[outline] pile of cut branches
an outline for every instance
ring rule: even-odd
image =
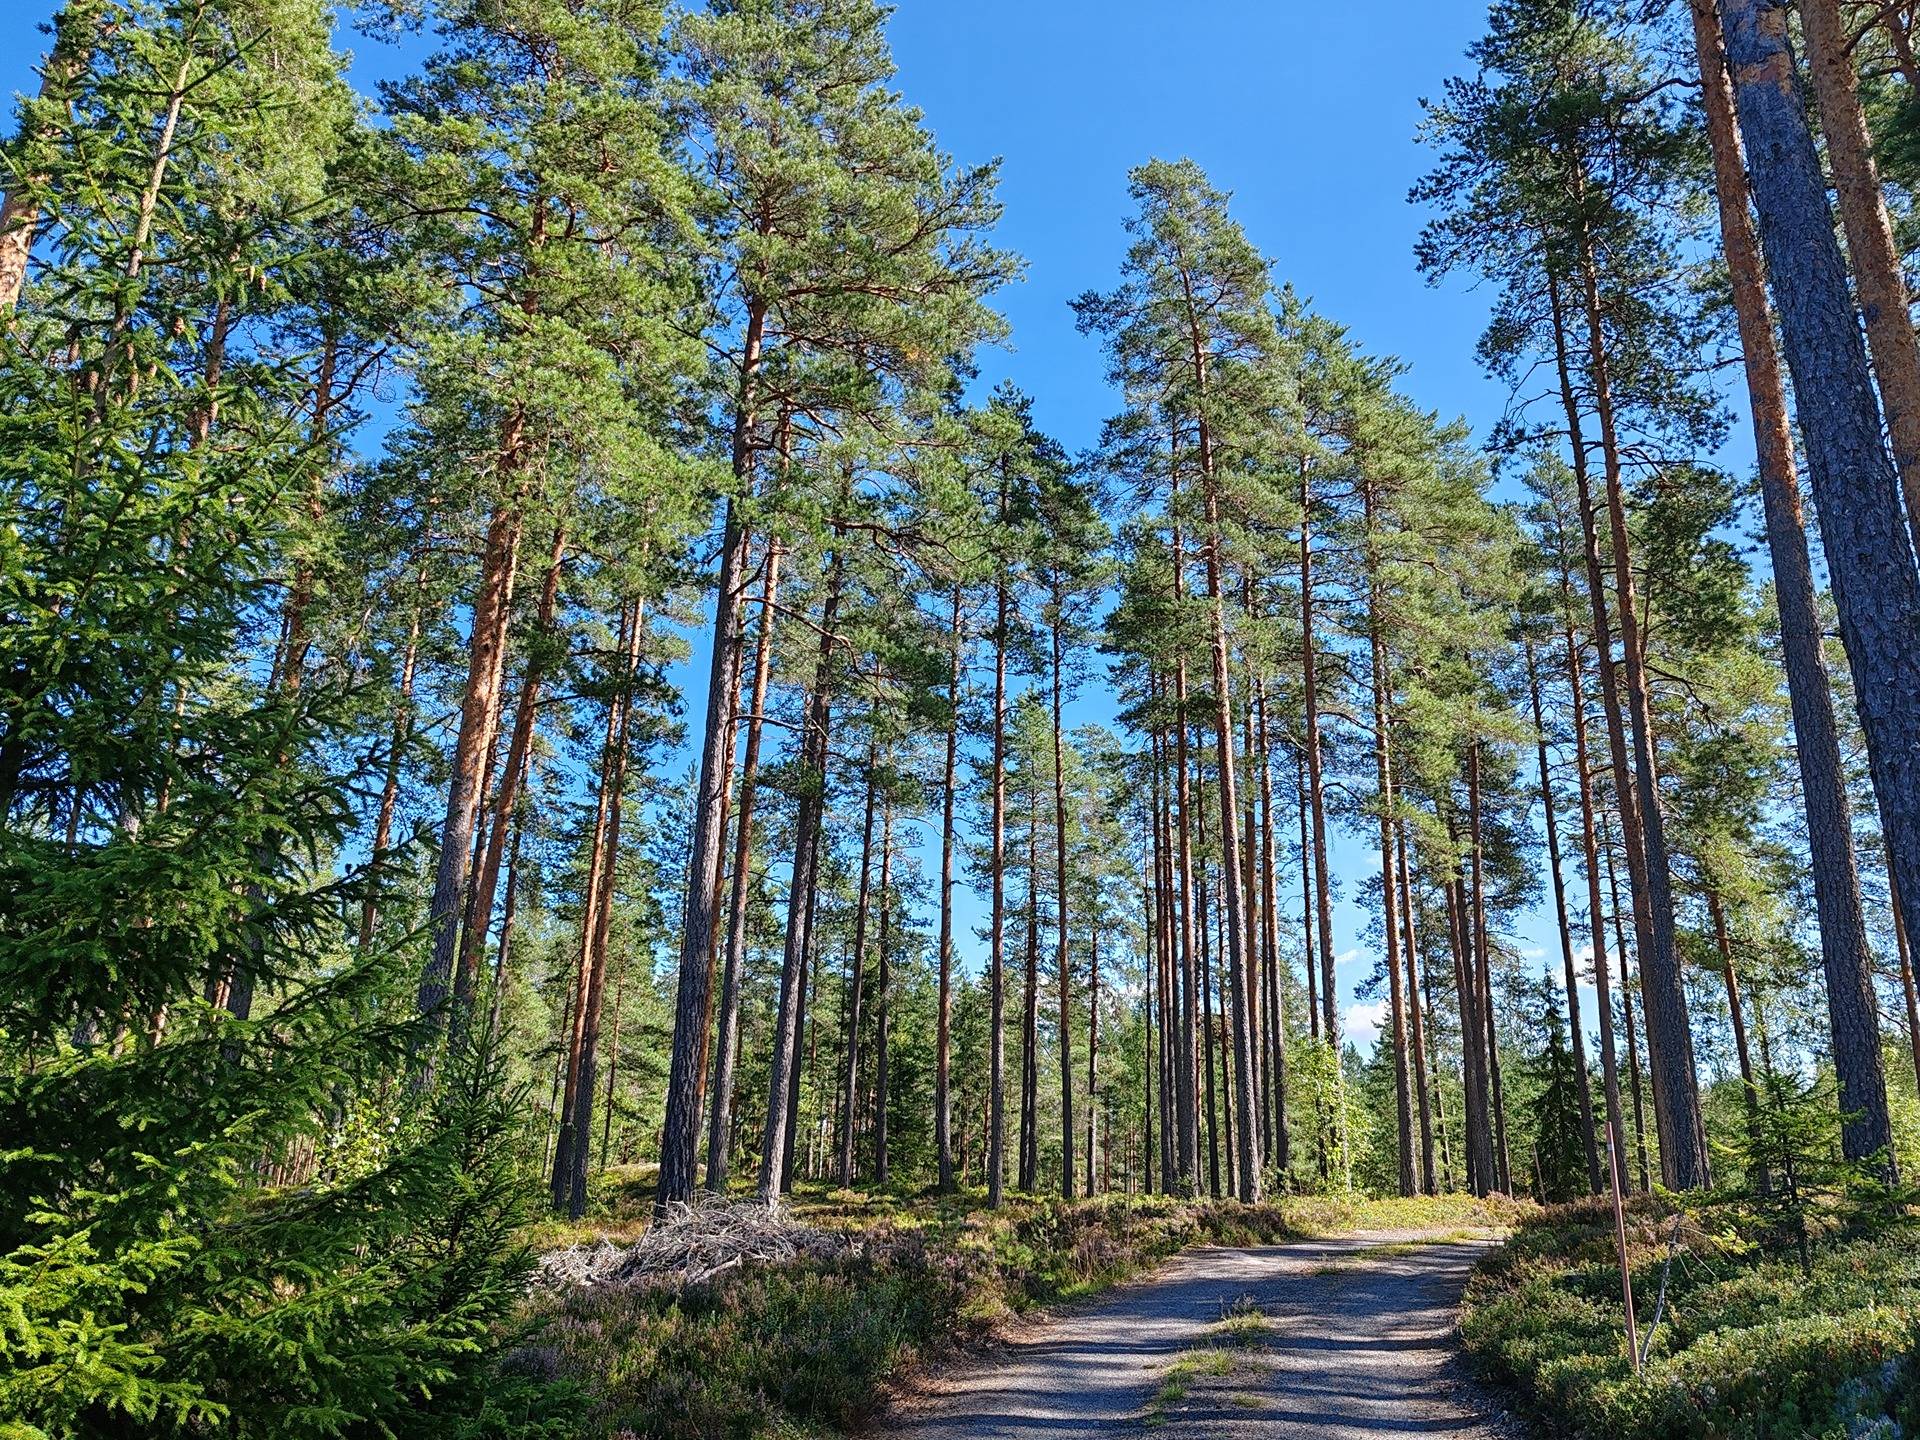
[[[530,1287],[550,1291],[602,1286],[684,1289],[746,1264],[781,1265],[803,1259],[826,1260],[845,1254],[859,1243],[853,1237],[807,1226],[756,1201],[708,1199],[695,1203],[672,1202],[634,1245],[619,1246],[606,1241],[570,1246],[541,1256],[535,1266]]]

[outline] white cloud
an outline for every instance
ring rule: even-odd
[[[1376,1039],[1388,1023],[1390,1014],[1390,1002],[1384,999],[1373,1003],[1351,1005],[1345,1012],[1344,1023],[1344,1033],[1363,1049]]]
[[[1357,948],[1351,948],[1343,951],[1336,952],[1334,959],[1335,967],[1342,966],[1355,962],[1361,958],[1361,951]]]

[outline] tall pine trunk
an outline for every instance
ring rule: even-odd
[[[1039,899],[1039,803],[1038,780],[1030,761],[1027,778],[1026,934],[1022,1022],[1021,1106],[1017,1189],[1032,1194],[1038,1186],[1038,1083]]]
[[[1010,599],[1007,563],[1004,556],[998,559],[995,589],[994,672],[992,711],[990,834],[989,870],[991,891],[988,978],[990,1018],[988,1116],[985,1158],[989,1207],[997,1209],[1004,1199],[1005,1159],[1005,971],[1006,760],[1007,645]],[[999,493],[997,521],[1005,527],[1009,500],[1007,478],[1003,469]]]
[[[445,1025],[476,823],[482,800],[482,774],[490,754],[500,703],[522,518],[524,478],[516,478],[513,493],[494,506],[484,540],[479,583],[471,608],[468,660],[429,915],[430,953],[416,994],[417,1013],[430,1018],[436,1031]],[[499,453],[503,478],[517,475],[524,435],[517,416],[505,426]]]
[[[565,525],[556,525],[535,618],[535,642],[529,649],[505,766],[493,802],[493,814],[477,879],[468,901],[454,989],[462,1010],[471,1003],[485,951],[508,833],[520,796],[520,783],[527,770],[544,679],[544,650],[553,629],[566,548]]]
[[[604,1000],[609,941],[620,841],[635,673],[644,616],[636,602],[628,645],[629,665],[622,677],[618,719],[605,779],[607,797],[596,895],[587,932],[588,959],[580,1003],[579,1052],[570,1119],[571,1146],[567,1153],[566,1193],[568,1213],[577,1220],[585,1213],[589,1149],[596,1076],[596,1051]]]
[[[957,837],[955,817],[964,636],[964,586],[956,578],[953,587],[949,636],[950,660],[947,721],[943,769],[941,835],[934,1125],[938,1187],[941,1194],[952,1194],[956,1187],[951,1121],[952,986],[954,954],[954,865]]]
[[[890,1076],[889,1017],[891,978],[891,873],[893,842],[893,820],[891,798],[883,801],[876,984],[874,1002],[875,1038],[873,1146],[876,1183],[884,1189],[891,1177],[888,1118]]]
[[[1874,1152],[1891,1134],[1873,988],[1872,963],[1852,845],[1852,819],[1832,702],[1786,402],[1760,250],[1748,207],[1747,179],[1722,39],[1710,0],[1690,0],[1714,169],[1721,232],[1742,348],[1800,776],[1840,1095],[1845,1152],[1856,1160]],[[1901,307],[1892,327],[1880,316],[1869,324],[1877,357],[1891,341],[1913,372],[1907,398],[1920,402],[1920,349],[1915,348],[1896,257],[1893,278]],[[1843,179],[1843,206],[1871,211],[1849,217],[1848,234],[1863,226],[1876,242],[1890,238],[1870,160],[1862,152],[1849,160],[1867,167],[1868,196]],[[1818,31],[1824,48],[1834,17],[1826,0],[1811,0],[1803,7],[1810,46]],[[1916,520],[1915,487],[1920,475],[1920,447],[1909,443],[1901,473],[1907,487],[1909,526]],[[1858,120],[1850,60],[1841,54],[1834,101]],[[1916,440],[1919,405],[1892,425],[1897,445]],[[1869,259],[1860,239],[1852,239],[1857,266]],[[1816,76],[1827,70],[1829,56],[1814,55]],[[1889,364],[1881,365],[1882,394],[1888,395]],[[1829,142],[1837,170],[1842,156]],[[1829,85],[1820,79],[1823,108]]]
[[[754,823],[765,708],[770,680],[782,549],[777,538],[769,535],[760,601],[761,617],[757,639],[739,787],[728,926],[714,1058],[705,1188],[716,1195],[726,1192],[739,1040],[740,991],[745,962],[747,915],[751,884]]]
[[[766,1205],[774,1206],[790,1182],[792,1129],[790,1112],[797,1112],[801,1027],[805,1005],[820,841],[827,787],[837,620],[844,575],[844,537],[836,537],[818,629],[819,639],[801,746],[799,782],[802,788],[796,813],[785,941],[770,1072],[768,1107],[756,1193]]]
[[[1330,884],[1321,748],[1312,540],[1310,464],[1303,456],[1300,462],[1300,547],[1304,750],[1312,828],[1313,894],[1311,937],[1317,942],[1322,1010],[1319,1031],[1338,1054],[1337,998],[1335,989]]]
[[[852,1186],[855,1177],[856,1119],[858,1114],[859,1034],[863,1016],[862,1007],[870,900],[871,861],[877,794],[878,729],[870,740],[866,766],[860,865],[856,896],[853,937],[843,1011],[845,1052],[842,1059],[841,1112],[844,1121],[838,1139],[837,1183],[842,1189]]]
[[[1602,1184],[1601,1162],[1597,1140],[1577,980],[1576,964],[1561,859],[1556,808],[1548,759],[1546,732],[1534,646],[1530,638],[1524,642],[1536,744],[1539,781],[1558,933],[1562,952],[1567,1014],[1572,1055],[1577,1076],[1577,1094],[1590,1191],[1598,1194]]]
[[[1261,807],[1261,862],[1264,880],[1263,941],[1268,1006],[1270,1135],[1273,1163],[1284,1177],[1290,1169],[1290,1139],[1286,1107],[1287,1060],[1284,992],[1279,945],[1278,889],[1273,811],[1272,770],[1265,685],[1257,681],[1255,691],[1260,758],[1259,763]]]
[[[1569,622],[1564,631],[1566,663],[1575,750],[1575,763],[1581,819],[1582,846],[1589,901],[1590,931],[1602,1056],[1603,1088],[1610,1136],[1610,1186],[1623,1192],[1628,1188],[1625,1176],[1625,1149],[1606,923],[1596,831],[1595,808],[1589,752],[1583,669],[1574,632]],[[1562,605],[1571,613],[1571,579],[1563,570],[1561,578]]]
[[[755,302],[748,310],[734,403],[731,472],[738,493],[726,501],[714,616],[701,757],[694,807],[664,1119],[656,1204],[689,1201],[696,1183],[696,1156],[710,1012],[714,946],[731,770],[732,741],[742,659],[742,630],[748,529],[741,502],[751,497],[757,452],[755,390],[762,359],[766,315],[763,303]]]
[[[1639,1189],[1643,1192],[1651,1192],[1651,1175],[1646,1137],[1642,1075],[1632,997],[1634,985],[1628,970],[1628,951],[1622,926],[1622,912],[1614,845],[1606,827],[1606,815],[1601,812],[1602,846],[1605,856],[1616,952],[1620,958],[1620,1004],[1628,1055],[1628,1071],[1632,1108]]]
[[[1860,98],[1855,67],[1853,31],[1836,0],[1797,0],[1797,9],[1838,208],[1897,473],[1906,502],[1908,527],[1916,548],[1920,548],[1920,337],[1916,336],[1902,259],[1872,153],[1873,145]],[[1702,38],[1696,14],[1696,42]],[[1710,52],[1723,48],[1711,42]]]
[[[560,1074],[560,1102],[556,1140],[552,1160],[550,1200],[555,1211],[566,1207],[569,1192],[574,1140],[573,1118],[579,1078],[597,920],[603,890],[601,873],[608,863],[607,830],[615,783],[616,762],[642,626],[642,603],[637,600],[621,608],[617,651],[623,662],[620,684],[608,706],[592,828],[589,833],[588,866],[580,897],[580,937],[568,1025],[569,1040]]]
[[[1920,900],[1920,582],[1902,513],[1898,480],[1883,445],[1870,376],[1790,55],[1785,8],[1752,0],[1727,0],[1722,9],[1765,260],[1771,273],[1831,580],[1880,808],[1908,930],[1914,931]],[[1866,1106],[1842,1132],[1846,1153],[1859,1159],[1885,1150],[1891,1175],[1890,1129],[1872,1097],[1884,1091],[1864,1070],[1879,1054],[1871,987],[1862,992],[1858,975],[1828,974],[1837,1050],[1860,1062],[1861,1072],[1843,1076],[1847,1103]]]
[[[1421,1178],[1421,1193],[1431,1195],[1438,1193],[1435,1170],[1433,1120],[1429,1101],[1426,1026],[1422,1011],[1417,912],[1413,902],[1411,866],[1406,838],[1405,821],[1396,825],[1400,906],[1404,924],[1404,948],[1406,975],[1406,998],[1410,1013],[1412,1076],[1417,1105]]]
[[[1181,1002],[1179,1033],[1180,1173],[1181,1195],[1197,1194],[1199,1182],[1199,1077],[1200,1043],[1203,1039],[1195,962],[1196,922],[1194,907],[1196,897],[1191,827],[1192,805],[1187,721],[1188,701],[1185,648],[1175,653],[1173,717],[1177,883],[1180,910],[1179,987]],[[1182,529],[1176,521],[1171,532],[1172,575],[1176,610],[1184,610],[1184,562]]]
[[[1655,1078],[1656,1118],[1661,1130],[1663,1173],[1668,1184],[1681,1191],[1706,1187],[1710,1179],[1684,979],[1675,938],[1670,866],[1658,780],[1650,694],[1630,550],[1610,368],[1604,333],[1595,254],[1591,238],[1582,235],[1581,284],[1587,323],[1590,380],[1600,427],[1606,502],[1611,537],[1615,598],[1619,616],[1633,755],[1632,782],[1642,868],[1634,878],[1637,914],[1644,908],[1648,929],[1641,943],[1639,964],[1650,1068]],[[1645,907],[1637,902],[1644,889]]]
[[[1406,1001],[1401,972],[1399,894],[1394,838],[1393,781],[1390,728],[1391,682],[1382,613],[1383,593],[1376,536],[1377,516],[1372,478],[1364,473],[1360,482],[1365,526],[1364,555],[1367,591],[1367,624],[1371,661],[1371,677],[1382,894],[1382,918],[1386,972],[1388,976],[1394,1070],[1397,1174],[1400,1195],[1409,1197],[1416,1192],[1411,1084],[1409,1076]]]
[[[1064,597],[1057,588],[1053,597],[1054,618],[1051,628],[1051,731],[1055,833],[1056,942],[1055,949],[1058,1009],[1058,1033],[1062,1126],[1061,1192],[1064,1199],[1074,1199],[1074,1151],[1076,1123],[1074,1104],[1070,1012],[1071,985],[1070,914],[1068,895],[1069,857],[1062,720],[1064,665],[1063,653]]]

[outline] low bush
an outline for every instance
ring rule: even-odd
[[[1744,1241],[1746,1215],[1735,1202],[1708,1204],[1679,1215],[1652,1201],[1640,1201],[1629,1219],[1629,1253],[1646,1363],[1636,1377],[1626,1354],[1611,1211],[1590,1203],[1545,1212],[1523,1224],[1505,1248],[1482,1263],[1469,1287],[1461,1326],[1466,1345],[1488,1377],[1516,1391],[1523,1408],[1554,1421],[1556,1432],[1613,1440],[1847,1440],[1915,1434],[1920,1413],[1920,1226],[1905,1222],[1873,1233],[1830,1233],[1811,1249],[1809,1275],[1795,1244],[1759,1245]],[[1657,1306],[1661,1322],[1646,1337]]]

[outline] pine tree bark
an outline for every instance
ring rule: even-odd
[[[1920,550],[1920,337],[1916,336],[1902,260],[1873,156],[1871,139],[1860,98],[1850,32],[1836,0],[1796,0],[1804,45],[1857,295],[1892,448],[1892,458],[1906,502],[1908,526],[1914,547]]]
[[[1578,993],[1577,975],[1559,841],[1557,816],[1548,758],[1545,724],[1534,645],[1530,638],[1524,642],[1536,742],[1539,782],[1558,931],[1562,951],[1566,1004],[1572,1054],[1577,1075],[1577,1092],[1590,1192],[1599,1194],[1603,1179],[1595,1125],[1584,1032]]]
[[[1469,787],[1472,836],[1471,948],[1475,958],[1479,1005],[1485,1027],[1486,1065],[1494,1147],[1494,1183],[1502,1193],[1513,1193],[1502,1076],[1491,977],[1491,952],[1484,878],[1484,834],[1481,801],[1481,744],[1476,738],[1469,751]]]
[[[1304,759],[1296,755],[1296,785],[1302,904],[1301,932],[1310,1037],[1317,1041],[1320,1037],[1320,1008],[1318,1000],[1318,982],[1319,966],[1317,961],[1313,865],[1314,849],[1310,840],[1308,787]]]
[[[518,474],[525,433],[517,413],[504,428],[499,454],[502,478],[511,478],[512,493],[493,508],[484,543],[479,583],[471,608],[468,662],[429,917],[430,954],[416,994],[417,1013],[430,1019],[436,1031],[445,1026],[475,829],[482,800],[482,772],[490,757],[500,703],[526,481]],[[420,1081],[424,1085],[432,1070],[430,1061],[421,1068]]]
[[[1760,1104],[1760,1096],[1749,1050],[1748,1038],[1736,966],[1723,902],[1717,890],[1707,889],[1706,898],[1717,951],[1721,962],[1723,978],[1751,1136],[1757,1141]],[[1760,1188],[1763,1194],[1767,1188],[1762,1166]]]
[[[1039,803],[1038,782],[1030,760],[1027,776],[1026,934],[1022,1024],[1021,1104],[1017,1189],[1032,1194],[1038,1188],[1038,1062],[1037,1045],[1039,974]]]
[[[1432,1113],[1429,1101],[1426,1037],[1427,1024],[1421,1008],[1422,990],[1418,957],[1418,914],[1413,903],[1411,866],[1406,838],[1406,826],[1403,820],[1397,827],[1397,847],[1400,890],[1400,912],[1404,920],[1404,943],[1407,1003],[1411,1012],[1411,1044],[1413,1083],[1417,1104],[1422,1194],[1437,1194]]]
[[[579,1079],[599,908],[603,892],[602,875],[609,862],[607,832],[626,705],[638,652],[643,614],[640,600],[621,607],[618,650],[624,662],[620,687],[608,706],[592,828],[590,832],[587,874],[581,892],[580,939],[569,1016],[569,1040],[560,1077],[560,1102],[550,1181],[550,1203],[557,1212],[568,1204],[575,1134],[573,1124]]]
[[[493,814],[476,883],[468,900],[455,983],[456,1014],[471,1004],[484,955],[507,838],[520,794],[519,784],[527,769],[544,678],[540,648],[552,633],[567,545],[565,525],[556,525],[535,618],[536,647],[530,649],[501,782],[493,798]]]
[[[497,1042],[500,1032],[505,985],[509,971],[520,890],[519,880],[523,842],[526,828],[524,812],[515,814],[512,823],[512,838],[507,859],[504,886],[505,892],[499,938],[494,963],[487,1035],[490,1043]],[[518,785],[524,791],[531,787],[533,770],[532,759],[530,755]]]
[[[891,940],[891,873],[893,846],[893,820],[891,798],[883,800],[881,864],[879,882],[878,947],[874,1011],[875,1029],[875,1062],[873,1143],[876,1184],[884,1189],[891,1179],[888,1119],[890,1070],[889,1027]]]
[[[1590,931],[1602,1056],[1603,1089],[1610,1135],[1610,1184],[1624,1193],[1627,1188],[1625,1173],[1625,1149],[1605,911],[1601,882],[1589,748],[1583,669],[1574,632],[1570,623],[1563,629],[1581,819],[1583,856],[1589,897]],[[1571,578],[1563,568],[1561,575],[1562,604],[1567,614],[1572,614]]]
[[[1003,556],[998,562],[995,585],[994,666],[992,721],[990,875],[991,893],[988,979],[990,1016],[988,1121],[985,1157],[989,1208],[998,1209],[1003,1202],[1005,1174],[1005,977],[1006,762],[1007,651],[1010,591],[1007,563]],[[1003,534],[1009,506],[1008,481],[1003,466],[996,517]]]
[[[942,800],[934,1118],[938,1189],[941,1194],[952,1194],[956,1188],[951,1122],[952,983],[954,960],[954,864],[957,839],[956,823],[957,771],[964,641],[964,586],[957,579],[953,586],[949,639],[950,655],[947,722],[943,771]]]
[[[1205,806],[1198,813],[1200,862],[1196,879],[1197,988],[1199,992],[1200,1058],[1204,1080],[1200,1092],[1204,1107],[1209,1195],[1218,1199],[1222,1194],[1215,1062],[1212,965],[1210,922],[1212,907],[1205,857],[1208,851]]]
[[[1360,484],[1365,532],[1363,546],[1367,593],[1367,626],[1370,652],[1380,858],[1382,881],[1382,916],[1385,962],[1388,978],[1394,1067],[1397,1173],[1400,1194],[1404,1197],[1415,1194],[1415,1164],[1411,1086],[1409,1073],[1406,1004],[1401,972],[1399,895],[1394,837],[1394,807],[1390,728],[1391,686],[1388,655],[1382,624],[1383,593],[1376,536],[1377,513],[1371,474],[1363,474]]]
[[[1180,1099],[1179,1028],[1182,1009],[1179,987],[1177,917],[1169,798],[1165,786],[1167,744],[1163,728],[1156,725],[1149,733],[1154,836],[1156,920],[1160,949],[1161,1176],[1164,1193],[1180,1195],[1180,1158],[1185,1152],[1182,1138],[1188,1114]],[[1164,679],[1154,678],[1151,694],[1156,713],[1164,696]]]
[[[1662,1137],[1663,1172],[1668,1184],[1679,1190],[1705,1188],[1710,1182],[1685,986],[1675,939],[1670,864],[1659,788],[1650,696],[1626,516],[1609,357],[1606,346],[1592,237],[1582,234],[1581,278],[1587,323],[1590,379],[1600,428],[1606,501],[1611,534],[1615,597],[1620,623],[1633,755],[1632,781],[1642,860],[1642,874],[1633,880],[1637,897],[1644,885],[1648,931],[1640,951],[1640,974],[1650,1067],[1655,1077],[1656,1117]]]
[[[724,848],[724,816],[731,787],[731,752],[742,659],[741,613],[744,605],[748,528],[739,502],[731,495],[725,505],[700,768],[696,790],[681,943],[656,1206],[690,1200],[696,1183],[696,1159],[712,979],[712,960]],[[765,303],[755,300],[748,308],[734,402],[730,473],[741,496],[752,495],[757,453],[755,390],[762,362],[766,317]]]
[[[1621,1011],[1628,1052],[1628,1065],[1639,1188],[1644,1193],[1650,1193],[1652,1184],[1646,1133],[1642,1073],[1632,999],[1634,984],[1628,970],[1627,951],[1621,917],[1624,909],[1621,904],[1613,842],[1607,833],[1604,812],[1602,818],[1602,847],[1605,855],[1616,951],[1620,958],[1620,993]]]
[[[1311,515],[1310,463],[1303,457],[1300,462],[1301,531],[1300,542],[1303,708],[1304,745],[1312,826],[1314,936],[1317,940],[1322,1010],[1320,1032],[1337,1054],[1339,1050],[1329,869],[1320,736],[1320,720]]]
[[[1245,942],[1247,897],[1243,890],[1228,637],[1225,623],[1223,537],[1217,483],[1214,477],[1210,435],[1204,417],[1200,427],[1200,450],[1208,539],[1205,558],[1211,626],[1212,672],[1220,818],[1221,882],[1225,936],[1223,959],[1226,985],[1234,998],[1234,1015],[1223,1017],[1232,1027],[1232,1104],[1236,1125],[1235,1175],[1238,1198],[1244,1203],[1257,1203],[1261,1194],[1251,1041],[1253,1028],[1243,1000],[1249,992],[1244,976],[1250,960]],[[1196,341],[1196,365],[1204,387],[1205,367],[1200,364]]]
[[[1466,1184],[1470,1193],[1483,1197],[1493,1190],[1492,1144],[1488,1105],[1484,1042],[1486,1030],[1479,1012],[1479,991],[1468,922],[1467,886],[1464,877],[1457,873],[1448,877],[1445,884],[1449,942],[1453,962],[1462,1056],[1463,1111],[1462,1115],[1463,1157]],[[1456,836],[1452,848],[1457,855],[1460,847]]]
[[[619,852],[635,674],[634,670],[644,629],[642,607],[636,602],[628,652],[631,656],[619,700],[619,718],[607,774],[606,821],[588,939],[589,962],[581,999],[580,1049],[571,1116],[572,1143],[568,1155],[568,1211],[575,1220],[585,1215],[589,1150],[596,1079],[596,1049],[603,1010],[610,932]]]
[[[613,1025],[609,1038],[609,1059],[603,1106],[602,1127],[598,1163],[602,1171],[607,1167],[619,1074],[621,1027],[624,1010],[624,995],[628,974],[631,967],[631,957],[624,955],[615,982],[613,1008]]]
[[[762,1203],[774,1206],[790,1181],[791,1133],[789,1112],[797,1107],[802,1013],[805,1008],[820,836],[826,797],[836,628],[844,575],[844,537],[839,537],[828,565],[828,580],[819,623],[819,641],[801,748],[800,766],[802,790],[795,819],[794,857],[790,875],[787,923],[769,1086],[768,1108],[756,1192]]]
[[[1154,1013],[1157,979],[1163,965],[1159,941],[1159,924],[1155,891],[1152,881],[1143,875],[1141,894],[1148,948],[1147,962],[1143,967],[1143,1026],[1142,1067],[1143,1097],[1141,1149],[1145,1192],[1154,1193],[1155,1096],[1154,1077],[1159,1061]]]
[[[1631,879],[1636,942],[1643,957],[1655,947],[1655,915],[1648,879],[1636,779],[1629,762],[1628,729],[1621,701],[1622,687],[1614,659],[1612,621],[1606,597],[1606,581],[1587,455],[1579,411],[1572,384],[1559,279],[1549,269],[1547,289],[1551,309],[1557,374],[1567,421],[1580,517],[1591,624],[1615,795],[1622,822],[1622,834]],[[1666,912],[1670,939],[1671,908]]]
[[[390,847],[406,752],[413,736],[416,717],[414,693],[424,609],[424,594],[428,576],[427,563],[423,561],[416,577],[415,601],[403,650],[380,798],[376,808],[375,823],[370,845],[370,857],[376,865],[384,860]],[[356,948],[364,951],[373,941],[378,915],[380,885],[370,880],[363,898]],[[431,545],[430,525],[424,543]]]
[[[1191,821],[1192,811],[1188,732],[1188,694],[1185,653],[1183,647],[1175,653],[1173,714],[1177,880],[1180,919],[1179,984],[1181,1004],[1178,1065],[1180,1076],[1179,1100],[1183,1119],[1180,1136],[1180,1194],[1196,1195],[1199,1183],[1199,1065],[1202,1040],[1200,1005],[1195,965],[1195,889]],[[1182,528],[1176,521],[1171,532],[1172,577],[1176,610],[1184,609],[1184,561]],[[1176,468],[1175,492],[1177,504],[1178,486]]]
[[[1844,1154],[1862,1160],[1887,1144],[1891,1136],[1869,944],[1852,844],[1852,819],[1833,708],[1788,415],[1760,249],[1751,217],[1732,86],[1712,0],[1690,0],[1713,161],[1721,232],[1741,341],[1800,775],[1842,1114]],[[1900,305],[1894,325],[1868,321],[1876,353],[1890,356],[1881,367],[1882,394],[1888,396],[1887,376],[1907,364],[1912,382],[1902,398],[1915,406],[1899,421],[1888,415],[1897,446],[1920,435],[1920,351],[1915,344],[1896,256],[1892,278]],[[1890,245],[1886,213],[1864,151],[1848,157],[1850,167],[1866,166],[1867,195],[1852,181],[1841,181],[1842,208],[1856,210],[1847,227],[1859,269],[1872,258],[1853,237],[1857,226]],[[1850,63],[1844,55],[1813,58],[1824,109],[1829,88],[1852,125],[1860,119]],[[1808,40],[1826,49],[1835,17],[1827,0],[1805,0]],[[1907,490],[1909,526],[1915,521],[1920,449],[1909,444],[1901,473]],[[1843,160],[1829,143],[1837,171]],[[1819,78],[1830,67],[1845,74]]]
[[[853,939],[843,1010],[845,1029],[845,1052],[842,1058],[841,1111],[844,1121],[838,1139],[837,1184],[844,1189],[852,1186],[855,1176],[855,1146],[856,1118],[859,1112],[858,1067],[870,898],[871,863],[877,795],[878,740],[876,727],[870,740],[866,764],[860,865],[856,896]]]
[[[1262,823],[1261,848],[1265,895],[1263,937],[1268,1006],[1270,1129],[1273,1162],[1283,1176],[1290,1172],[1290,1138],[1286,1105],[1287,1057],[1285,1026],[1285,1000],[1279,948],[1278,890],[1273,811],[1272,769],[1267,707],[1264,682],[1258,682],[1255,689],[1260,757],[1259,767]]]
[[[1054,622],[1051,626],[1051,731],[1055,833],[1056,943],[1055,947],[1058,1011],[1058,1037],[1062,1116],[1061,1191],[1063,1198],[1073,1200],[1075,1190],[1074,1139],[1077,1121],[1074,1106],[1070,1010],[1071,976],[1067,809],[1064,770],[1063,723],[1062,719],[1064,667],[1063,650],[1064,596],[1057,588],[1053,597]]]
[[[705,1187],[710,1193],[723,1194],[727,1187],[739,1037],[740,990],[745,963],[746,934],[759,763],[772,660],[782,549],[777,537],[769,536],[760,598],[761,618],[757,639],[739,787],[728,926],[714,1059]]]
[[[1099,1031],[1098,1025],[1099,1003],[1099,934],[1097,921],[1089,926],[1088,1006],[1089,1010],[1087,1075],[1086,1089],[1087,1121],[1085,1156],[1085,1192],[1090,1198],[1095,1192],[1095,1162],[1097,1099],[1096,1091]]]
[[[1917,990],[1910,940],[1904,924],[1897,893],[1890,898],[1894,932],[1907,1020],[1908,1039],[1916,1080],[1916,1085],[1920,1087],[1920,990]]]
[[[1253,1101],[1246,1122],[1251,1134],[1256,1179],[1263,1175],[1268,1159],[1267,1057],[1261,936],[1262,890],[1259,873],[1258,786],[1255,769],[1258,750],[1255,726],[1255,681],[1251,661],[1243,646],[1241,657],[1243,696],[1240,714],[1242,756],[1246,771],[1239,818],[1240,852],[1240,883],[1243,905],[1242,964],[1234,1002],[1246,1035],[1248,1088]],[[1250,626],[1253,619],[1251,574],[1242,572],[1242,601]]]
[[[1783,7],[1754,0],[1726,0],[1721,10],[1766,263],[1771,273],[1840,626],[1907,929],[1914,931],[1920,900],[1920,581],[1902,514],[1898,480],[1883,446],[1865,357],[1792,62]],[[1835,1048],[1863,1062],[1879,1056],[1871,986],[1862,994],[1858,975],[1829,976],[1830,1021],[1848,1034]],[[1887,1145],[1883,1111],[1871,1113],[1876,1086],[1862,1079],[1847,1101],[1869,1106],[1843,1136],[1848,1154],[1872,1155]]]

